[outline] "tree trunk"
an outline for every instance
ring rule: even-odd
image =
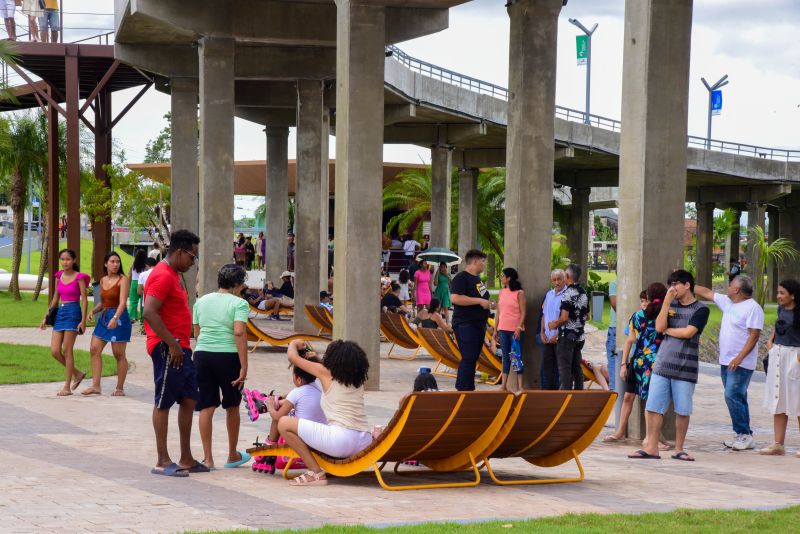
[[[49,256],[48,235],[50,230],[48,217],[40,217],[41,225],[40,261],[36,284],[32,300],[37,301],[42,289],[43,282],[43,278],[48,266]],[[41,202],[40,213],[44,213],[46,211],[45,204]],[[50,280],[53,284],[54,279],[51,272]]]
[[[12,175],[11,190],[11,208],[14,214],[13,240],[12,251],[12,270],[9,291],[13,295],[15,300],[21,300],[19,288],[19,275],[24,235],[24,228],[25,216],[24,212],[25,196],[25,182],[19,169],[16,169]]]

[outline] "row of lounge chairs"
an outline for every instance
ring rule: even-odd
[[[518,394],[496,391],[476,391],[472,392],[429,392],[411,393],[403,398],[398,409],[384,430],[368,448],[343,460],[312,451],[319,464],[328,474],[339,477],[349,477],[371,469],[381,486],[388,490],[403,490],[476,486],[481,482],[481,469],[485,467],[492,481],[501,485],[564,483],[582,481],[585,475],[579,456],[599,434],[613,407],[617,393],[606,391],[523,391]],[[521,458],[538,467],[553,467],[574,460],[578,470],[577,476],[562,478],[501,478],[492,465],[492,460],[502,458]],[[394,463],[394,474],[403,475],[399,470],[406,460],[416,460],[426,470],[414,470],[413,474],[472,472],[472,479],[452,481],[390,485],[385,479],[382,472],[387,463]],[[248,450],[251,455],[298,457],[287,445],[257,446]],[[288,478],[288,462],[283,476]]]

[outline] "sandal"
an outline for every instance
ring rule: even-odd
[[[670,457],[673,458],[671,459],[682,461],[687,461],[692,462],[696,460],[687,453],[688,452],[682,451]]]
[[[602,442],[607,443],[614,443],[621,442],[625,441],[625,438],[621,438],[614,435],[615,434],[611,434],[607,436],[605,436],[602,440]]]
[[[309,471],[291,480],[290,484],[294,486],[322,486],[327,485],[328,481],[324,472],[316,473]]]
[[[124,389],[118,388],[110,395],[117,397],[126,396]]]
[[[87,373],[83,372],[76,376],[71,384],[71,388],[73,391],[77,389],[81,382],[85,379]]]

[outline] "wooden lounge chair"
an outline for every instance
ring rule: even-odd
[[[345,459],[337,459],[312,451],[320,466],[331,475],[339,477],[352,476],[372,468],[381,486],[388,490],[401,490],[475,486],[480,483],[480,474],[475,457],[489,446],[508,417],[513,401],[513,394],[497,391],[476,391],[472,392],[422,392],[410,394],[403,398],[397,411],[380,436],[364,451]],[[381,472],[386,463],[395,462],[395,473],[402,462],[413,458],[434,472],[472,471],[475,479],[467,481],[393,486],[386,483]],[[298,457],[286,444],[248,448],[248,454]],[[288,478],[288,469],[284,469],[284,477]]]
[[[404,315],[391,312],[381,312],[380,327],[381,331],[384,335],[392,344],[387,357],[392,358],[392,352],[396,345],[403,348],[415,350],[414,354],[409,357],[399,356],[393,358],[404,360],[413,360],[416,358],[420,348],[420,343],[416,334],[408,323]]]
[[[432,373],[442,376],[455,377],[455,373],[439,369],[443,366],[452,370],[457,369],[461,360],[461,355],[453,338],[446,331],[436,328],[418,328],[417,332],[420,342],[437,362]],[[492,364],[488,362],[488,356],[482,352],[479,356],[476,365],[476,370],[486,374],[492,379],[486,378],[485,383],[497,384],[501,378],[499,370]]]
[[[585,381],[584,388],[587,389],[591,389],[592,384],[598,384],[594,373],[585,363],[581,362],[581,367],[584,378],[584,383]]]
[[[313,325],[314,324],[318,329],[318,335],[327,334],[332,334],[333,328],[333,318],[330,312],[324,307],[317,305],[305,305],[304,308],[306,315]]]
[[[272,313],[271,310],[262,310],[251,304],[249,304],[250,308],[250,312],[259,315],[268,315]],[[293,316],[295,310],[292,308],[281,306],[279,309],[279,314],[282,315]]]
[[[273,346],[287,346],[293,341],[299,339],[309,341],[331,342],[331,338],[310,334],[299,333],[282,329],[273,329],[265,328],[256,324],[250,319],[248,319],[247,327],[248,333],[248,340],[256,342],[249,352],[254,352],[261,343],[266,343]]]
[[[508,418],[491,444],[480,456],[494,482],[503,485],[560,483],[583,481],[584,471],[578,455],[589,446],[601,431],[614,405],[617,393],[609,391],[585,391],[523,391],[518,394]],[[532,464],[543,467],[557,466],[571,460],[576,462],[580,476],[569,478],[556,478],[500,480],[493,470],[489,459],[519,457]]]

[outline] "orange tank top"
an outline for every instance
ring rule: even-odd
[[[120,283],[122,278],[120,276],[116,283],[111,288],[107,289],[103,288],[101,282],[101,295],[100,293],[102,307],[105,309],[114,308],[118,308],[120,301]]]

